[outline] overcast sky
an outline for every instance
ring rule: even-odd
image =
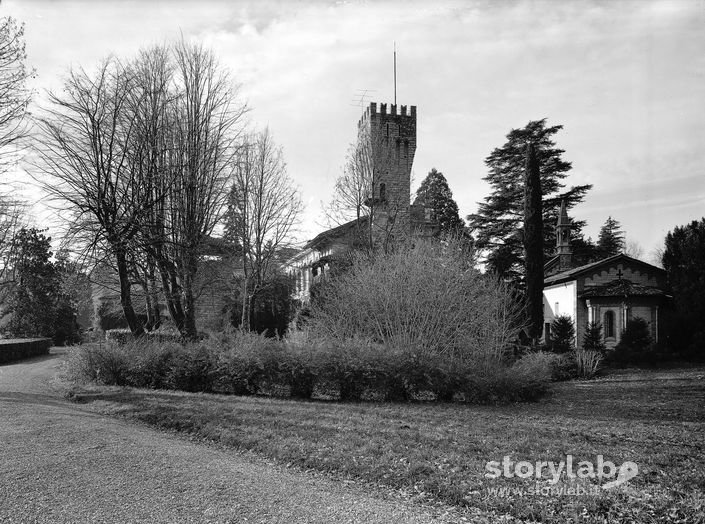
[[[91,67],[110,53],[129,58],[141,47],[178,38],[180,33],[202,41],[213,48],[241,86],[241,93],[252,109],[249,115],[253,127],[268,126],[279,144],[283,146],[289,173],[299,186],[307,208],[300,238],[311,238],[325,227],[321,205],[329,199],[362,110],[353,103],[359,89],[375,90],[368,101],[393,101],[392,47],[395,40],[398,52],[398,103],[418,107],[418,146],[414,164],[415,188],[433,166],[445,174],[464,217],[489,193],[484,160],[493,148],[503,145],[508,131],[540,118],[565,126],[555,139],[574,166],[566,184],[595,184],[584,203],[573,210],[576,217],[588,221],[587,234],[594,237],[609,214],[620,222],[629,239],[639,241],[648,260],[669,229],[705,216],[705,0],[635,1],[399,2],[127,1],[3,0],[0,13],[25,21],[28,63],[37,69],[36,89],[59,88],[61,77],[71,65]]]

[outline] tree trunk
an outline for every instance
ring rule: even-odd
[[[176,277],[166,262],[158,259],[158,268],[160,275],[168,311],[173,322],[178,331],[182,334],[184,326],[184,314],[181,305],[181,296]]]
[[[128,267],[124,248],[119,248],[116,252],[116,260],[120,284],[120,296],[123,313],[134,338],[136,339],[143,336],[145,332],[142,324],[136,314],[133,307],[131,297],[131,285],[129,277]]]
[[[542,204],[542,197],[540,171],[534,144],[530,142],[527,148],[525,178],[524,205],[524,239],[525,261],[526,294],[529,325],[529,336],[535,345],[541,336],[543,325],[543,231]]]
[[[194,279],[197,269],[196,263],[192,254],[188,252],[184,266],[183,288],[182,292],[184,300],[184,306],[183,310],[184,316],[182,335],[186,340],[198,340],[198,334],[196,324],[196,305],[193,290]]]
[[[161,325],[161,312],[159,302],[159,295],[155,278],[155,263],[152,257],[148,257],[148,271],[147,280],[148,292],[150,296],[152,324],[153,329],[158,329]]]

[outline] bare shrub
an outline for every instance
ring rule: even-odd
[[[500,362],[520,326],[520,310],[509,288],[495,279],[482,274],[475,269],[475,258],[461,241],[451,239],[445,242],[419,241],[414,245],[387,254],[379,253],[371,257],[363,254],[357,255],[354,263],[349,270],[323,287],[318,300],[313,304],[310,325],[313,332],[328,338],[344,340],[359,337],[382,343],[387,350],[414,354],[419,360],[440,356],[457,363],[471,363],[482,368]]]
[[[594,377],[598,370],[603,359],[603,355],[599,352],[589,350],[579,349],[575,351],[575,359],[577,364],[579,377],[590,378]]]

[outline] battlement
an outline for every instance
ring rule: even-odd
[[[377,102],[371,102],[368,107],[366,107],[360,120],[359,119],[358,127],[360,126],[366,121],[377,116],[388,117],[404,117],[416,120],[416,106],[411,106],[381,103],[379,105],[379,111]]]

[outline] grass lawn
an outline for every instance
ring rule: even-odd
[[[282,463],[400,489],[422,500],[435,500],[523,520],[549,522],[705,522],[705,368],[661,371],[622,371],[594,381],[556,384],[551,395],[538,403],[501,406],[472,406],[434,403],[402,404],[343,403],[208,395],[100,387],[91,387],[75,391],[74,400],[92,404],[92,409],[212,441],[240,450],[249,450]],[[509,456],[513,462],[564,461],[570,453],[574,462],[589,461],[596,464],[598,455],[618,466],[627,460],[638,464],[638,474],[627,483],[609,490],[599,488],[606,480],[563,478],[552,486],[548,474],[538,478],[486,478],[486,462]],[[575,490],[589,491],[575,496]]]

